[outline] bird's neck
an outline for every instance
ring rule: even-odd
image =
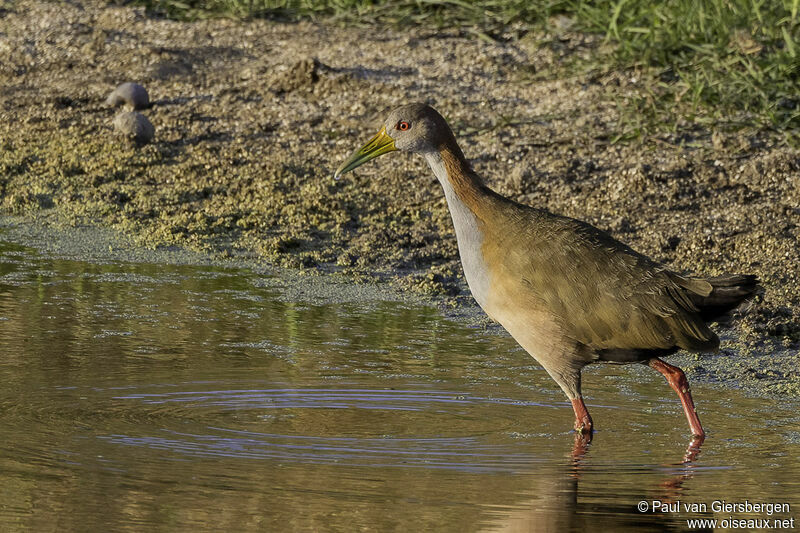
[[[486,207],[487,200],[494,194],[483,183],[479,176],[474,172],[458,146],[451,146],[445,145],[436,150],[426,154],[426,160],[444,189],[445,195],[451,210],[460,204],[469,209],[472,213],[480,218]]]
[[[454,227],[461,261],[466,279],[471,291],[479,305],[486,309],[489,304],[489,270],[482,252],[487,230],[491,225],[491,191],[483,185],[480,179],[472,170],[456,145],[455,149],[444,148],[425,155],[428,162],[443,188]]]

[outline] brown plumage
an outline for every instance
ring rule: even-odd
[[[687,277],[671,271],[587,223],[514,202],[488,189],[469,165],[446,122],[435,110],[425,104],[411,104],[392,111],[379,134],[337,169],[337,177],[376,156],[398,148],[424,155],[444,189],[455,227],[464,272],[473,295],[484,310],[507,329],[516,340],[545,368],[573,402],[578,432],[591,434],[592,422],[580,393],[580,370],[587,364],[600,361],[626,363],[643,362],[662,373],[681,398],[693,435],[704,436],[682,371],[657,359],[683,349],[695,352],[716,351],[720,341],[707,322],[720,319],[755,294],[758,287],[756,276],[736,274],[711,278]]]

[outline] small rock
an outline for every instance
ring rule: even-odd
[[[133,110],[146,109],[149,105],[149,97],[145,88],[141,85],[131,82],[127,82],[118,86],[109,96],[106,101],[107,105],[113,107],[124,105]]]
[[[275,76],[269,84],[272,91],[278,94],[290,92],[301,89],[310,87],[319,80],[319,70],[325,66],[320,61],[312,57],[306,57],[293,65],[287,70]]]
[[[134,111],[124,112],[119,114],[114,118],[113,125],[116,133],[129,139],[138,144],[146,144],[152,141],[154,137],[154,127],[147,117]]]

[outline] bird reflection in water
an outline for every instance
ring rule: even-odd
[[[620,503],[620,498],[609,498],[603,503],[602,493],[617,488],[605,486],[597,487],[598,474],[604,469],[599,465],[593,465],[591,459],[591,438],[584,434],[576,433],[574,443],[563,464],[551,469],[544,469],[531,476],[532,483],[527,493],[533,496],[488,524],[482,531],[501,532],[547,532],[592,531],[600,529],[606,531],[681,531],[685,525],[684,516],[647,511],[642,513],[637,507],[638,502],[658,500],[665,503],[679,501],[686,490],[685,484],[694,477],[696,468],[695,462],[701,451],[702,439],[692,439],[680,462],[658,465],[657,470],[666,469],[669,473],[649,488],[645,484],[640,491],[627,494],[629,503]],[[647,473],[652,473],[653,468],[647,468]]]

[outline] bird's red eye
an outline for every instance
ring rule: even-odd
[[[404,121],[399,121],[396,127],[397,130],[404,131],[408,130],[410,128],[410,124],[408,122]]]

